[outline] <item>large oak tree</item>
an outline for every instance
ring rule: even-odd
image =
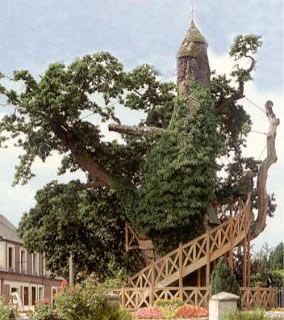
[[[264,229],[269,206],[269,198],[266,192],[267,173],[270,166],[277,160],[275,146],[276,129],[279,122],[272,110],[272,102],[268,101],[265,106],[266,114],[271,125],[267,137],[267,158],[260,164],[252,158],[242,157],[242,150],[251,126],[250,118],[239,101],[245,95],[244,88],[246,82],[251,80],[251,73],[256,63],[254,55],[261,44],[260,37],[253,35],[236,37],[230,53],[236,60],[248,59],[252,62],[248,70],[238,67],[231,73],[238,86],[234,87],[226,77],[214,74],[205,86],[194,80],[185,82],[178,79],[178,97],[175,83],[161,82],[154,69],[146,64],[127,73],[120,62],[110,54],[104,52],[85,56],[68,65],[53,62],[37,80],[29,71],[15,71],[11,80],[24,85],[22,91],[1,85],[0,92],[7,106],[13,107],[13,112],[5,116],[0,123],[1,145],[9,138],[16,139],[16,145],[24,151],[16,170],[14,183],[26,183],[33,177],[32,166],[37,157],[44,161],[56,151],[63,155],[62,165],[58,172],[82,170],[86,173],[89,182],[74,194],[81,202],[80,190],[92,188],[97,197],[89,198],[97,208],[104,199],[100,199],[101,190],[115,190],[119,200],[118,217],[122,207],[124,214],[118,224],[128,218],[138,232],[142,232],[151,238],[160,253],[175,247],[180,241],[187,241],[203,232],[203,222],[212,201],[246,194],[252,186],[248,187],[241,181],[258,174],[255,203],[259,213],[250,230],[253,239]],[[56,211],[45,212],[49,201],[41,207],[39,203],[22,220],[21,231],[27,246],[33,251],[33,240],[29,233],[37,230],[44,216]],[[132,110],[143,110],[148,117],[137,126],[125,126],[121,124],[114,107],[118,104]],[[85,116],[88,111],[100,117],[101,121],[112,121],[108,129],[121,133],[125,143],[104,142],[100,127],[95,125]],[[196,54],[195,43],[200,44],[203,40],[195,30],[190,51]],[[218,158],[231,155],[232,163],[227,166],[218,165]],[[51,185],[39,193],[36,199],[41,201],[45,191],[59,187]],[[226,177],[218,178],[220,169],[226,173]],[[122,241],[119,236],[114,241]],[[97,224],[93,228],[102,228]]]

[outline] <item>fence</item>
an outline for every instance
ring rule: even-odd
[[[277,308],[284,308],[284,287],[280,287],[282,288],[277,288],[276,291],[276,304]]]
[[[159,288],[155,287],[143,288],[139,288],[124,287],[114,291],[120,295],[120,302],[123,307],[129,310],[136,310],[140,308],[153,306],[156,299],[165,299],[180,298],[187,303],[198,306],[208,307],[210,293],[208,287],[173,287]],[[276,288],[255,288],[241,287],[241,293],[242,305],[244,309],[262,308],[267,309],[275,308],[276,304]],[[283,290],[282,292],[282,299],[283,297]]]

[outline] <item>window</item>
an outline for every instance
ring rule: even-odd
[[[11,287],[10,291],[11,289],[11,294],[14,293],[18,293],[19,292],[19,288],[15,287]]]
[[[21,249],[20,252],[20,272],[22,273],[26,273],[27,271],[27,253],[25,249]]]
[[[32,256],[32,274],[37,275],[39,274],[39,257],[37,253],[33,253]]]
[[[38,287],[38,300],[42,301],[44,298],[44,288],[42,287]]]
[[[24,287],[24,297],[23,302],[24,300],[24,306],[28,306],[29,304],[29,287]]]
[[[57,294],[57,287],[52,287],[51,296],[51,302],[53,303],[55,295]]]
[[[15,246],[8,246],[7,255],[8,255],[7,259],[8,265],[8,270],[10,271],[14,271],[15,265],[14,247]]]
[[[34,306],[35,305],[36,297],[36,287],[32,286],[31,289],[32,304]]]

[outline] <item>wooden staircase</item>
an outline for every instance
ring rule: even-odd
[[[144,306],[151,306],[156,299],[178,297],[196,305],[207,305],[209,297],[209,289],[210,277],[212,270],[212,264],[220,257],[226,255],[229,265],[233,267],[233,248],[237,246],[242,245],[244,249],[244,267],[243,280],[244,286],[249,286],[249,240],[250,218],[251,209],[250,206],[250,197],[249,195],[245,204],[240,198],[234,202],[224,202],[215,206],[217,212],[220,218],[227,220],[217,227],[209,231],[185,244],[180,244],[178,248],[169,253],[157,260],[152,262],[138,273],[129,279],[125,286],[116,290],[120,295],[122,305],[128,309],[135,310]],[[184,278],[196,271],[199,272],[202,268],[205,270],[206,286],[188,287],[183,285]],[[128,232],[127,238],[128,249],[143,249],[143,244],[128,224],[127,228]]]

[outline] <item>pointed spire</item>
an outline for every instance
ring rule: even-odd
[[[195,24],[193,20],[191,20],[186,36],[181,46],[178,51],[178,57],[189,56],[193,56],[195,55],[194,51],[194,43],[205,43],[207,46],[208,44],[205,38],[198,29]]]
[[[194,28],[197,29],[193,20],[191,20],[190,27],[190,28]]]

